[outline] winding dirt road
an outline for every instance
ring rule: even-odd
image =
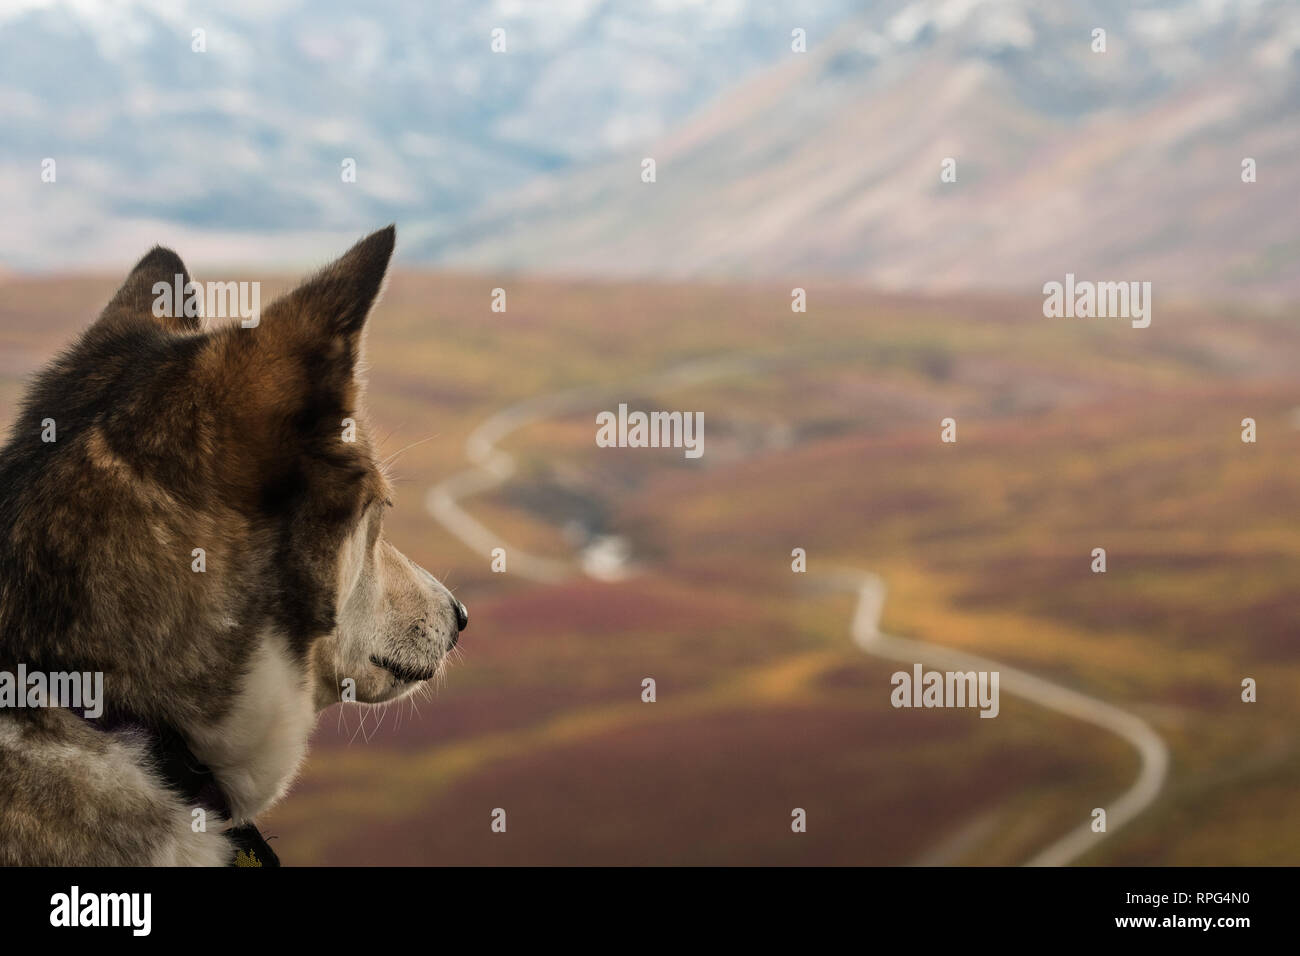
[[[1138,777],[1130,788],[1107,805],[1107,830],[1101,833],[1093,832],[1088,819],[1027,861],[1026,866],[1057,866],[1071,863],[1146,810],[1160,794],[1168,769],[1170,752],[1161,737],[1142,719],[1106,702],[988,658],[941,645],[887,635],[878,629],[887,588],[878,576],[865,572],[841,571],[836,573],[837,583],[858,593],[858,602],[850,627],[851,638],[865,653],[900,662],[929,664],[945,671],[999,671],[1000,689],[1050,710],[1093,725],[1120,736],[1136,750],[1141,761]]]
[[[1025,866],[1057,866],[1070,864],[1145,811],[1160,794],[1169,766],[1169,750],[1160,736],[1142,719],[1107,702],[979,655],[936,644],[886,635],[878,629],[887,590],[877,575],[846,568],[832,573],[832,585],[857,592],[858,602],[850,627],[851,639],[866,654],[900,662],[929,664],[944,670],[999,671],[1001,688],[1025,700],[1115,734],[1135,748],[1141,765],[1134,784],[1107,806],[1107,831],[1093,833],[1087,813],[1083,822],[1027,861]],[[461,499],[501,486],[515,473],[514,459],[496,446],[507,436],[526,425],[554,416],[593,408],[613,394],[634,389],[663,390],[753,371],[762,363],[751,356],[693,362],[634,382],[571,389],[523,400],[489,417],[466,438],[465,454],[472,466],[429,489],[425,505],[431,516],[475,552],[487,558],[506,542],[462,508]],[[512,547],[508,550],[511,573],[545,584],[554,584],[584,571],[577,562],[533,555]]]
[[[460,506],[461,499],[499,487],[516,471],[513,457],[496,447],[508,435],[527,425],[550,417],[593,408],[612,395],[638,389],[659,390],[700,384],[757,370],[764,362],[756,357],[734,356],[688,363],[638,380],[610,385],[581,387],[527,399],[494,414],[478,426],[466,439],[465,454],[473,467],[456,474],[432,487],[426,497],[426,508],[433,517],[474,552],[490,559],[493,549],[507,546],[503,540]],[[576,562],[537,556],[513,547],[508,549],[509,572],[539,583],[556,584],[582,570]]]

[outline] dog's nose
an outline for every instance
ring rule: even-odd
[[[457,618],[457,625],[458,631],[462,631],[467,627],[468,621],[468,613],[466,607],[460,601],[455,601],[455,606]]]

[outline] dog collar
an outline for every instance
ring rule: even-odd
[[[167,786],[181,796],[188,804],[231,819],[232,815],[230,803],[212,771],[195,756],[180,734],[169,728],[158,729],[134,721],[98,719],[93,721],[80,715],[88,723],[104,731],[128,730],[143,736],[146,740],[157,771]],[[279,867],[280,861],[254,823],[230,828],[225,834],[237,851],[231,866],[246,867]]]

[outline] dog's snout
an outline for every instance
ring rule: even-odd
[[[467,627],[468,621],[468,612],[464,605],[454,597],[449,596],[450,601],[455,614],[456,622],[456,631],[450,635],[449,648],[456,648],[459,638],[459,633]]]
[[[412,562],[413,567],[418,571],[435,591],[441,593],[449,604],[455,619],[455,632],[450,635],[450,646],[454,648],[457,642],[459,633],[465,630],[468,624],[468,612],[464,604],[457,599],[452,593],[424,568]]]

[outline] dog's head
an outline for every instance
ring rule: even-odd
[[[157,248],[140,262],[110,304],[77,344],[42,374],[28,396],[0,467],[7,491],[0,512],[0,613],[4,656],[55,669],[104,670],[108,703],[140,716],[188,726],[228,716],[233,695],[272,646],[278,665],[319,708],[343,699],[380,703],[400,696],[437,674],[467,621],[466,610],[442,584],[386,541],[383,524],[394,495],[366,423],[359,372],[366,322],[382,285],[396,238],[391,226],[362,240],[344,256],[263,310],[256,324],[235,319],[212,329],[179,308],[156,309],[162,287],[190,281],[176,254]],[[41,440],[45,421],[55,422],[56,441]]]
[[[201,371],[211,391],[228,395],[237,407],[226,420],[246,438],[228,476],[247,485],[243,490],[261,513],[277,515],[285,564],[294,567],[283,625],[313,642],[310,650],[319,706],[346,698],[372,703],[394,699],[435,676],[468,621],[465,609],[438,580],[395,548],[384,536],[384,517],[393,504],[393,491],[375,449],[362,404],[362,384],[358,373],[367,318],[381,288],[396,235],[391,227],[366,238],[336,262],[269,306],[254,329],[233,324],[218,333]]]

